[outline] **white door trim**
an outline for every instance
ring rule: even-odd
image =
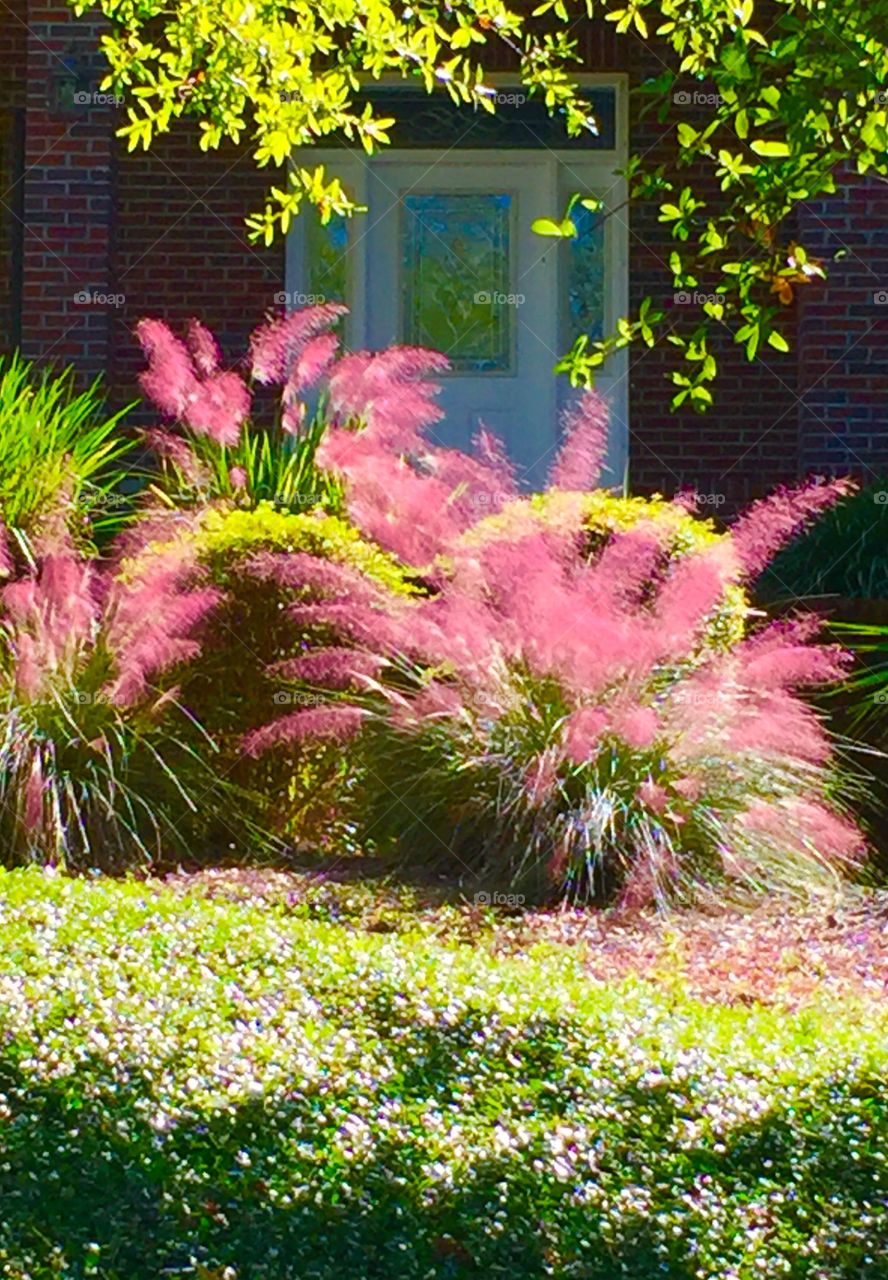
[[[626,198],[626,180],[613,172],[624,162],[628,147],[628,101],[626,76],[591,73],[576,75],[579,84],[615,88],[615,149],[552,149],[547,146],[493,151],[474,148],[382,148],[371,157],[359,148],[311,148],[311,160],[339,177],[357,204],[366,204],[369,172],[373,171],[384,184],[386,166],[428,166],[421,182],[433,177],[435,168],[443,162],[476,167],[547,162],[547,185],[551,195],[553,216],[559,214],[572,190],[592,191],[605,199],[605,209],[614,210],[605,222],[606,290],[603,332],[613,332],[618,319],[628,313],[629,291],[628,266],[628,216],[621,208]],[[609,402],[611,417],[607,485],[622,484],[629,454],[628,385],[628,353],[624,350],[611,356],[595,383]],[[355,216],[347,254],[354,256],[349,276],[350,312],[345,337],[348,347],[361,347],[368,329],[366,238],[369,227],[360,223],[372,214]],[[290,301],[307,292],[305,277],[305,221],[297,216],[285,241],[285,290]],[[497,72],[487,77],[491,85],[517,85],[518,76]],[[559,333],[557,355],[562,355],[570,343]],[[379,83],[404,84],[400,78],[384,76]],[[566,379],[552,377],[564,394]],[[558,280],[558,292],[566,290],[566,281]],[[541,254],[547,242],[540,237]]]

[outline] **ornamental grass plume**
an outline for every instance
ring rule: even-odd
[[[819,481],[794,489],[783,487],[754,503],[733,525],[733,545],[748,578],[752,578],[764,570],[779,550],[810,523],[811,519],[853,491],[853,483],[846,478]]]
[[[189,329],[189,345],[178,339],[162,321],[144,318],[136,325],[136,333],[148,361],[148,368],[138,378],[143,391],[169,418],[180,419],[198,436],[206,436],[217,445],[231,446],[237,443],[242,426],[249,414],[251,399],[247,386],[236,372],[218,370],[218,352],[209,332],[193,320]]]
[[[844,491],[843,484],[816,484],[758,503],[731,534],[719,535],[701,520],[699,536],[676,538],[676,528],[698,523],[664,503],[642,504],[636,522],[624,527],[625,500],[613,499],[614,520],[588,535],[588,496],[566,486],[595,482],[604,455],[605,427],[600,401],[588,396],[574,409],[546,496],[518,499],[497,471],[501,455],[488,438],[473,457],[415,442],[423,423],[335,432],[326,459],[342,476],[349,510],[364,532],[415,565],[436,566],[425,595],[395,601],[342,581],[292,607],[293,621],[324,628],[320,654],[285,668],[295,687],[327,699],[331,720],[314,711],[286,717],[251,736],[247,749],[261,753],[295,736],[349,742],[349,785],[340,798],[364,847],[426,863],[436,850],[451,871],[469,871],[503,890],[641,903],[770,889],[801,891],[856,866],[865,844],[845,811],[841,778],[823,722],[799,692],[839,678],[847,660],[838,649],[814,643],[818,620],[804,617],[751,629],[743,586],[791,530]],[[354,411],[374,371],[363,357],[340,390],[340,405]],[[729,599],[740,602],[742,628],[713,627]],[[464,501],[481,483],[506,496],[495,506]]]
[[[579,402],[565,412],[562,423],[563,441],[548,476],[549,487],[571,491],[593,489],[598,485],[607,451],[608,417],[604,402],[595,394],[586,394],[580,397]]]
[[[218,602],[219,592],[194,582],[191,564],[166,562],[145,576],[128,578],[111,562],[104,565],[82,558],[70,544],[60,543],[40,550],[31,572],[0,589],[0,693],[4,706],[0,761],[0,833],[6,858],[13,863],[38,862],[76,869],[100,868],[116,870],[153,863],[168,855],[194,855],[201,826],[198,797],[211,808],[223,791],[209,763],[213,747],[177,698],[176,683],[183,664],[198,653],[200,626]]]
[[[323,432],[323,418],[308,407],[305,397],[330,372],[339,340],[329,331],[346,309],[334,303],[268,319],[253,332],[246,362],[253,384],[280,386],[280,393],[271,419],[256,421],[252,387],[237,370],[221,368],[221,351],[212,334],[196,320],[189,321],[184,341],[159,319],[142,319],[136,330],[149,364],[139,378],[143,390],[172,424],[167,428],[153,428],[143,432],[144,442],[160,463],[159,488],[178,506],[220,500],[251,508],[266,500],[295,511],[320,502],[334,507],[338,501],[336,483],[319,475],[314,456]],[[156,501],[146,509],[152,515],[160,504]],[[149,492],[157,494],[158,483]]]
[[[292,311],[285,316],[270,319],[256,329],[251,336],[249,346],[249,363],[254,380],[264,385],[285,384],[292,376],[300,358],[305,354],[312,340],[327,332],[348,310],[345,306],[335,303],[328,303]]]

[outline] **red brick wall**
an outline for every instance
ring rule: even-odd
[[[4,69],[0,81],[0,109],[23,106],[25,96],[26,74],[27,0],[4,0],[0,20],[0,65]]]
[[[118,153],[116,164],[116,210],[114,256],[116,288],[125,295],[125,304],[112,315],[112,376],[119,387],[134,390],[136,375],[143,363],[132,329],[136,321],[145,315],[158,316],[177,326],[194,315],[204,320],[220,340],[227,358],[233,362],[244,352],[247,338],[284,285],[284,248],[281,240],[269,249],[247,242],[243,218],[263,206],[266,185],[284,181],[273,169],[257,170],[246,151],[230,146],[205,154],[198,151],[196,131],[186,125],[158,140],[151,152]]]
[[[25,355],[60,362],[74,361],[84,376],[93,376],[106,368],[109,357],[109,304],[103,300],[113,293],[110,232],[113,191],[112,156],[113,109],[91,103],[67,111],[58,100],[74,68],[80,77],[77,92],[93,93],[101,76],[102,62],[98,52],[99,22],[92,20],[76,21],[68,8],[57,0],[42,4],[32,0],[28,11],[24,207],[25,220],[22,348]]]
[[[801,304],[800,337],[801,348],[799,406],[802,467],[827,472],[852,472],[865,479],[888,475],[888,184],[851,178],[849,187],[839,196],[805,205],[800,218],[800,235],[809,251],[829,260],[827,285],[805,290]]]
[[[13,0],[0,11],[0,63],[3,69],[0,79],[0,353],[7,353],[15,343],[17,336],[18,289],[20,285],[22,216],[21,199],[24,191],[20,173],[23,167],[22,140],[23,111],[25,102],[27,14],[26,0]]]

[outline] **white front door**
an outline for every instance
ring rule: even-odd
[[[445,418],[431,433],[438,442],[466,449],[482,424],[502,438],[528,486],[540,487],[557,446],[560,413],[573,395],[565,379],[552,371],[578,332],[609,333],[626,306],[625,224],[618,214],[605,218],[584,213],[577,240],[549,239],[530,230],[535,219],[558,217],[572,191],[598,195],[611,212],[623,203],[624,183],[600,156],[539,150],[422,152],[388,148],[371,158],[346,150],[316,154],[368,213],[321,227],[311,215],[299,218],[288,245],[287,293],[291,306],[311,298],[344,299],[352,309],[345,332],[350,349],[380,349],[394,342],[421,345],[444,351],[453,369],[442,378]],[[627,440],[625,356],[614,357],[597,384],[612,408],[607,485],[623,481]]]

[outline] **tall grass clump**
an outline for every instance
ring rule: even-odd
[[[337,746],[292,744],[272,754],[242,751],[242,739],[261,729],[279,707],[318,708],[324,696],[290,688],[281,673],[313,647],[327,643],[329,628],[308,618],[294,627],[295,609],[309,603],[318,580],[339,582],[349,576],[397,599],[416,590],[402,564],[344,518],[341,483],[334,471],[318,466],[317,453],[329,425],[353,419],[336,399],[337,368],[351,359],[337,360],[337,338],[330,331],[343,309],[331,303],[267,320],[253,333],[241,371],[223,369],[218,344],[203,326],[192,320],[183,339],[158,320],[142,320],[137,331],[149,362],[140,384],[169,422],[144,434],[160,465],[139,523],[118,546],[128,573],[160,556],[190,552],[223,597],[208,622],[207,645],[182,675],[182,691],[189,707],[218,744],[226,777],[250,789],[270,826],[297,846],[327,847],[351,837],[331,796],[347,785],[352,766]],[[270,570],[282,558],[289,566],[282,576]]]
[[[200,653],[202,625],[220,601],[220,591],[198,580],[187,557],[159,557],[137,577],[122,576],[111,564],[85,558],[66,538],[38,546],[30,568],[0,589],[0,844],[6,864],[38,863],[76,870],[99,869],[117,871],[195,855],[208,816],[221,809],[235,812],[213,767],[214,745],[179,698],[177,676]]]
[[[120,461],[130,444],[118,429],[127,409],[108,415],[98,380],[81,393],[74,387],[74,371],[39,370],[15,354],[0,360],[0,519],[17,540],[38,535],[47,522],[65,521],[74,536],[87,543],[93,535],[112,532],[122,524],[126,503],[118,488],[126,472]]]
[[[183,340],[161,320],[146,318],[138,324],[136,332],[149,363],[140,378],[141,388],[167,419],[167,425],[144,431],[144,442],[155,458],[159,472],[151,489],[156,499],[181,509],[220,499],[248,509],[267,502],[285,511],[298,512],[319,505],[335,510],[340,498],[334,478],[317,470],[314,458],[325,428],[323,406],[308,407],[307,399],[326,373],[336,353],[338,339],[329,331],[345,309],[337,304],[324,304],[268,320],[253,332],[243,372],[222,368],[221,350],[212,334],[199,321],[191,320]],[[274,385],[280,393],[273,403],[257,398],[255,392]]]
[[[398,348],[341,359],[329,381],[332,422],[317,457],[343,484],[347,510],[359,530],[421,574],[424,594],[403,600],[357,579],[310,576],[313,599],[292,606],[291,619],[327,628],[326,643],[289,664],[283,674],[324,703],[290,711],[247,736],[245,748],[256,754],[298,743],[336,743],[353,761],[349,803],[361,843],[415,862],[440,862],[511,891],[645,902],[751,889],[804,890],[856,865],[864,842],[842,807],[840,780],[826,730],[799,691],[840,678],[847,661],[838,647],[812,644],[818,621],[807,616],[759,626],[746,602],[745,586],[800,526],[847,491],[841,482],[816,484],[761,500],[724,536],[677,505],[656,501],[620,510],[620,501],[595,492],[606,443],[606,414],[598,398],[588,394],[569,415],[546,495],[524,499],[498,441],[483,432],[473,455],[436,447],[423,434],[438,415],[431,376],[442,366],[430,353]],[[282,582],[311,568],[283,554],[265,565]]]

